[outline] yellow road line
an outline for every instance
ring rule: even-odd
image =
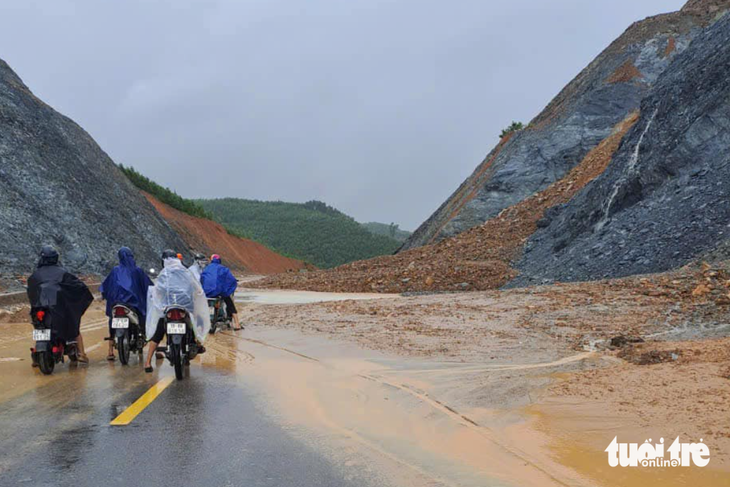
[[[136,401],[115,418],[110,424],[114,426],[122,426],[130,424],[141,412],[157,398],[162,391],[170,385],[175,378],[171,376],[169,376],[164,378],[152,387]]]

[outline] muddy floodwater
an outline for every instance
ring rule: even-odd
[[[576,305],[581,291],[568,288],[556,296],[525,292],[419,296],[413,297],[256,290],[241,315],[256,339],[289,351],[289,356],[254,360],[252,368],[272,394],[272,410],[296,424],[306,425],[323,435],[342,436],[445,485],[726,485],[730,474],[726,450],[729,419],[722,414],[723,402],[730,397],[730,383],[717,375],[725,342],[698,342],[688,356],[705,357],[711,363],[663,364],[650,367],[635,367],[611,354],[596,350],[595,343],[607,340],[595,331],[597,316],[605,327],[612,321],[647,320],[642,314],[652,312],[651,303],[624,300],[610,312],[588,301],[589,309]],[[650,438],[682,436],[683,441],[696,441],[712,433],[713,463],[704,468],[610,468],[604,450],[615,436],[638,444]],[[693,393],[703,396],[708,418],[691,415]],[[664,331],[655,325],[647,330],[647,336]],[[272,381],[272,376],[297,379]],[[682,378],[672,387],[672,377]],[[697,377],[706,377],[700,387]]]
[[[727,398],[728,388],[706,363],[679,363],[640,367],[575,341],[582,328],[555,327],[555,316],[568,323],[578,323],[580,315],[571,316],[544,296],[533,294],[472,294],[416,296],[323,293],[240,289],[236,295],[244,331],[220,331],[206,340],[207,353],[193,360],[190,381],[204,381],[197,368],[232,379],[241,390],[251,391],[262,414],[289,433],[294,443],[304,443],[340,469],[377,479],[376,485],[424,487],[444,486],[651,485],[728,485],[728,463],[717,434],[703,436],[714,456],[707,468],[663,469],[611,469],[603,451],[615,435],[635,443],[651,437],[682,435],[687,441],[700,439],[704,422],[684,413],[690,402],[679,403],[676,420],[667,422],[667,402],[698,394],[698,377],[703,377],[701,393],[715,432],[723,433],[728,421],[712,409]],[[92,363],[87,367],[62,367],[51,377],[42,377],[28,364],[29,328],[22,308],[7,314],[12,321],[0,324],[0,404],[23,400],[40,387],[74,388],[77,381],[117,380],[120,373],[130,380],[146,379],[137,362],[126,368],[106,361],[106,324],[102,303],[96,301],[81,324]],[[682,376],[681,384],[661,397],[652,387]],[[703,342],[691,357],[713,358],[715,352]],[[711,342],[721,351],[726,342]],[[534,316],[546,316],[545,327]],[[579,310],[572,298],[569,310]],[[158,363],[160,373],[171,373]],[[593,334],[584,343],[596,343]]]
[[[396,295],[356,293],[328,293],[290,290],[273,290],[243,289],[236,292],[235,296],[236,302],[263,304],[305,304],[325,302],[359,300],[366,300],[385,299],[398,296]]]

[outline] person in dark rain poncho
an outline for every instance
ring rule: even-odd
[[[237,281],[228,268],[222,265],[220,255],[214,254],[211,258],[210,264],[207,265],[201,274],[200,280],[204,291],[208,298],[215,298],[220,297],[224,300],[229,318],[233,319],[235,325],[234,330],[241,330],[237,315],[237,310],[233,301],[232,296],[237,287]]]
[[[80,328],[80,322],[83,315],[93,301],[93,296],[86,285],[75,276],[59,265],[59,253],[52,246],[44,246],[41,251],[36,271],[27,279],[27,292],[32,312],[42,307],[50,312],[53,334],[63,340],[77,342],[79,362],[88,363]]]
[[[109,336],[113,339],[113,330],[111,329],[112,311],[113,305],[122,304],[133,309],[138,316],[140,323],[145,323],[145,317],[147,306],[147,295],[148,289],[152,282],[145,272],[136,265],[133,253],[128,247],[121,247],[118,252],[119,263],[106,278],[99,289],[106,302],[106,314],[109,318]],[[107,360],[114,361],[114,341],[109,339],[109,350]]]

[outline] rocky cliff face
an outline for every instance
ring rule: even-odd
[[[563,177],[594,148],[611,133],[616,124],[637,108],[669,65],[709,23],[730,6],[729,0],[691,0],[681,11],[648,18],[631,26],[558,94],[527,128],[500,142],[470,176],[405,243],[402,250],[437,242],[483,223],[507,208],[542,190]]]
[[[82,128],[35,97],[5,62],[0,59],[0,273],[6,277],[16,274],[25,275],[33,268],[41,245],[51,242],[60,250],[64,265],[76,272],[89,274],[103,272],[115,261],[118,247],[125,244],[134,250],[139,262],[146,265],[158,264],[160,251],[167,247],[183,250],[188,247],[150,204],[116,167],[111,160]]]
[[[641,104],[641,117],[626,136],[605,172],[567,203],[548,212],[542,228],[533,235],[525,246],[525,254],[517,266],[522,275],[512,285],[542,282],[592,279],[661,271],[677,267],[718,246],[725,248],[730,234],[730,14],[725,14],[696,37],[685,51],[677,55],[656,81]],[[688,5],[694,8],[708,8],[707,2],[692,2]]]

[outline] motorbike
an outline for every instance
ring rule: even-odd
[[[167,345],[164,350],[160,350],[162,346],[157,349],[165,353],[166,357],[174,368],[176,378],[181,381],[184,376],[184,368],[190,365],[190,361],[197,356],[199,349],[194,333],[190,315],[185,309],[176,307],[169,307],[165,310],[164,321],[167,339]]]
[[[120,362],[124,365],[128,364],[131,353],[137,353],[141,363],[144,346],[146,342],[145,337],[144,327],[140,325],[139,316],[133,309],[123,304],[115,304],[112,309],[112,317],[111,326],[113,335],[106,340],[113,340],[118,351]]]
[[[76,341],[66,341],[56,336],[53,330],[51,314],[45,309],[41,308],[31,310],[31,320],[33,327],[32,337],[35,342],[35,346],[31,348],[31,356],[33,364],[37,364],[41,372],[45,375],[49,375],[53,373],[56,363],[64,362],[64,356],[68,356],[71,363],[76,363],[78,359],[78,350]]]
[[[211,326],[208,334],[214,334],[220,328],[226,327],[231,330],[231,321],[228,317],[227,309],[224,300],[219,297],[215,298],[208,298]]]

